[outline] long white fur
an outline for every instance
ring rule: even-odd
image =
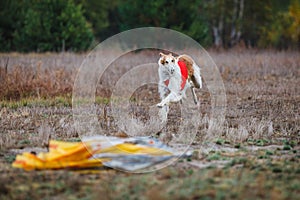
[[[178,61],[180,58],[180,56],[176,57],[172,56],[172,54],[166,55],[160,52],[160,58],[158,61],[159,67],[158,71],[159,75],[159,82],[158,89],[160,96],[161,102],[156,105],[161,108],[160,114],[162,119],[166,120],[169,109],[169,104],[172,102],[177,102],[181,100],[186,97],[186,90],[191,87],[195,103],[198,103],[193,84],[191,81],[187,80],[185,85],[183,89],[181,90],[182,77],[179,65],[178,66]],[[192,59],[193,63],[192,68],[193,66],[194,74],[196,80],[202,89],[202,81],[199,67]],[[166,80],[170,80],[168,86],[164,85]],[[168,90],[170,92],[167,96]]]

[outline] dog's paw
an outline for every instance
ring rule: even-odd
[[[160,103],[159,103],[155,105],[159,108],[165,107],[164,106],[164,104]]]

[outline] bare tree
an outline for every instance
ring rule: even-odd
[[[220,1],[216,1],[218,2],[213,1],[212,4],[217,6],[210,11],[212,12],[216,12],[217,16],[214,17],[213,21],[212,26],[214,41],[214,45],[217,47],[222,47],[223,45],[223,37],[222,37],[224,26],[224,5],[222,0]]]
[[[242,27],[241,25],[244,13],[244,0],[231,0],[227,1],[223,0],[215,0],[209,2],[209,8],[208,12],[211,20],[211,25],[213,34],[214,44],[217,47],[224,47],[233,46],[238,43],[241,37],[242,33]]]
[[[243,17],[244,7],[244,0],[234,0],[234,8],[232,18],[232,24],[230,36],[230,46],[233,46],[239,42],[242,33],[241,26],[241,22]]]

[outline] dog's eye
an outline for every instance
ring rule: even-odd
[[[174,62],[174,59],[172,59],[172,62]]]
[[[168,61],[166,61],[166,64],[168,64]]]

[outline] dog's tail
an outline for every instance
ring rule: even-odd
[[[196,88],[202,88],[202,81],[201,76],[200,69],[194,62],[193,66],[194,72],[192,76],[191,75],[191,80]]]

